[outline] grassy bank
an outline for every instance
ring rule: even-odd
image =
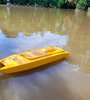
[[[90,0],[10,0],[11,5],[12,4],[21,5],[27,5],[40,6],[47,7],[60,8],[68,8],[75,9],[75,8],[83,10],[87,10],[90,5]],[[8,2],[5,0],[0,0],[1,5],[2,4],[6,4]]]

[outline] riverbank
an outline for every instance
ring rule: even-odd
[[[3,4],[8,4],[6,5],[11,4],[20,6],[24,5],[22,6],[33,6],[37,7],[37,6],[41,7],[52,8],[60,8],[69,9],[67,8],[71,9],[75,9],[88,11],[87,10],[89,6],[90,8],[90,1],[88,0],[56,0],[58,1],[54,0],[1,0],[0,3]]]

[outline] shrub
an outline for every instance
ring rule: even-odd
[[[30,0],[28,1],[30,5],[35,5],[36,0]]]
[[[76,6],[77,8],[83,10],[87,10],[88,8],[88,4],[87,0],[79,0]]]
[[[6,0],[0,0],[1,5],[2,4],[6,4]]]
[[[50,5],[50,6],[60,8],[64,8],[62,7],[67,8],[67,2],[69,1],[65,0],[51,0]]]
[[[28,3],[31,5],[38,5],[46,7],[50,7],[59,8],[71,8],[75,9],[76,8],[84,10],[87,10],[88,7],[90,7],[90,0],[10,0],[11,3],[14,4],[26,5]],[[6,1],[8,0],[0,0],[0,3],[5,4],[6,4]]]
[[[88,7],[90,7],[90,0],[88,0]]]

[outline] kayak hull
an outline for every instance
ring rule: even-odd
[[[40,58],[30,60],[30,62],[28,61],[27,63],[19,65],[13,66],[13,65],[9,67],[5,66],[7,67],[4,67],[0,68],[0,72],[5,73],[12,73],[19,72],[32,69],[33,68],[34,68],[47,64],[55,61],[66,57],[69,53],[66,51],[62,51],[64,52],[59,52],[46,56],[38,57]]]

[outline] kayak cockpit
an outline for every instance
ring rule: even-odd
[[[0,68],[4,67],[5,65],[4,64],[0,62]]]
[[[40,49],[27,51],[20,54],[21,55],[26,58],[30,60],[32,60],[42,57],[50,55],[55,53],[60,52],[60,48],[58,51],[55,47],[50,47],[46,48],[42,48]],[[61,49],[61,52],[65,51]]]

